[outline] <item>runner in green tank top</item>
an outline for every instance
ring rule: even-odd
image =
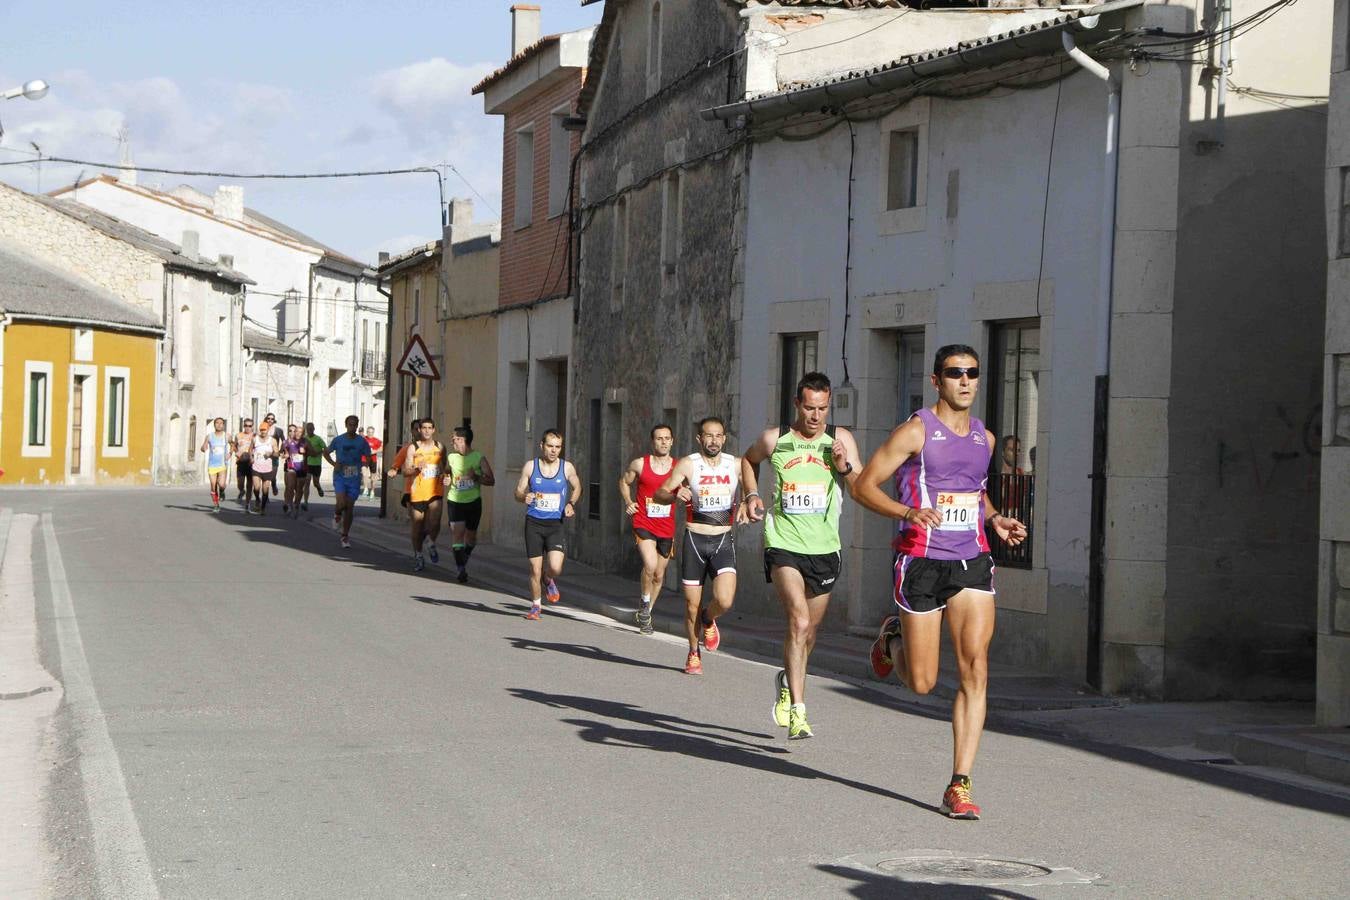
[[[789,740],[813,737],[805,716],[804,691],[808,659],[840,568],[839,518],[846,484],[854,481],[862,464],[855,441],[849,431],[826,426],[831,398],[831,383],[823,373],[813,372],[803,376],[797,387],[795,401],[796,418],[790,429],[767,429],[742,457],[742,479],[750,521],[765,519],[765,505],[757,490],[759,466],[767,458],[773,467],[775,480],[773,501],[766,514],[764,563],[766,580],[772,583],[786,613],[787,625],[784,647],[784,669],[777,674],[773,719],[778,726],[787,727]]]
[[[448,515],[452,533],[452,546],[457,568],[457,581],[462,584],[468,581],[467,562],[476,544],[477,532],[483,513],[482,487],[495,485],[495,476],[489,463],[479,451],[472,449],[473,435],[472,429],[466,426],[454,428],[451,447],[452,452],[447,455],[447,471],[444,482],[447,489]]]

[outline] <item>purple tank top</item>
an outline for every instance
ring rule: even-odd
[[[937,509],[943,518],[942,524],[935,528],[906,523],[893,544],[902,555],[951,560],[971,560],[991,550],[984,529],[984,504],[990,455],[985,426],[981,420],[971,417],[969,435],[961,436],[946,427],[929,408],[921,408],[914,413],[924,425],[925,439],[921,452],[902,464],[896,475],[896,491],[901,503],[909,507]]]

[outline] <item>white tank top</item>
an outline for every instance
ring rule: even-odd
[[[740,472],[737,458],[727,453],[720,454],[715,464],[710,464],[701,452],[690,455],[693,473],[690,488],[693,495],[688,505],[687,522],[718,526],[728,526],[734,523],[734,506],[740,483]]]

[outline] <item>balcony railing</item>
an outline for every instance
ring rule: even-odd
[[[1032,521],[1035,497],[1035,474],[995,474],[990,477],[991,500],[1000,513],[1017,519],[1027,527],[1027,539],[1014,548],[1001,540],[991,527],[988,532],[993,559],[999,564],[1012,568],[1032,568],[1032,547],[1034,536]]]
[[[384,352],[367,350],[361,353],[360,376],[363,380],[384,380],[387,374],[387,356]]]

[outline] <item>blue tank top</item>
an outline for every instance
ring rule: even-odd
[[[220,468],[226,466],[226,457],[229,437],[225,435],[216,435],[214,432],[208,435],[209,447],[208,468]]]
[[[531,474],[529,480],[529,492],[536,495],[527,508],[527,517],[549,521],[558,521],[563,518],[570,488],[565,475],[565,460],[559,457],[557,473],[551,477],[541,474],[541,461],[537,458],[533,461]]]

